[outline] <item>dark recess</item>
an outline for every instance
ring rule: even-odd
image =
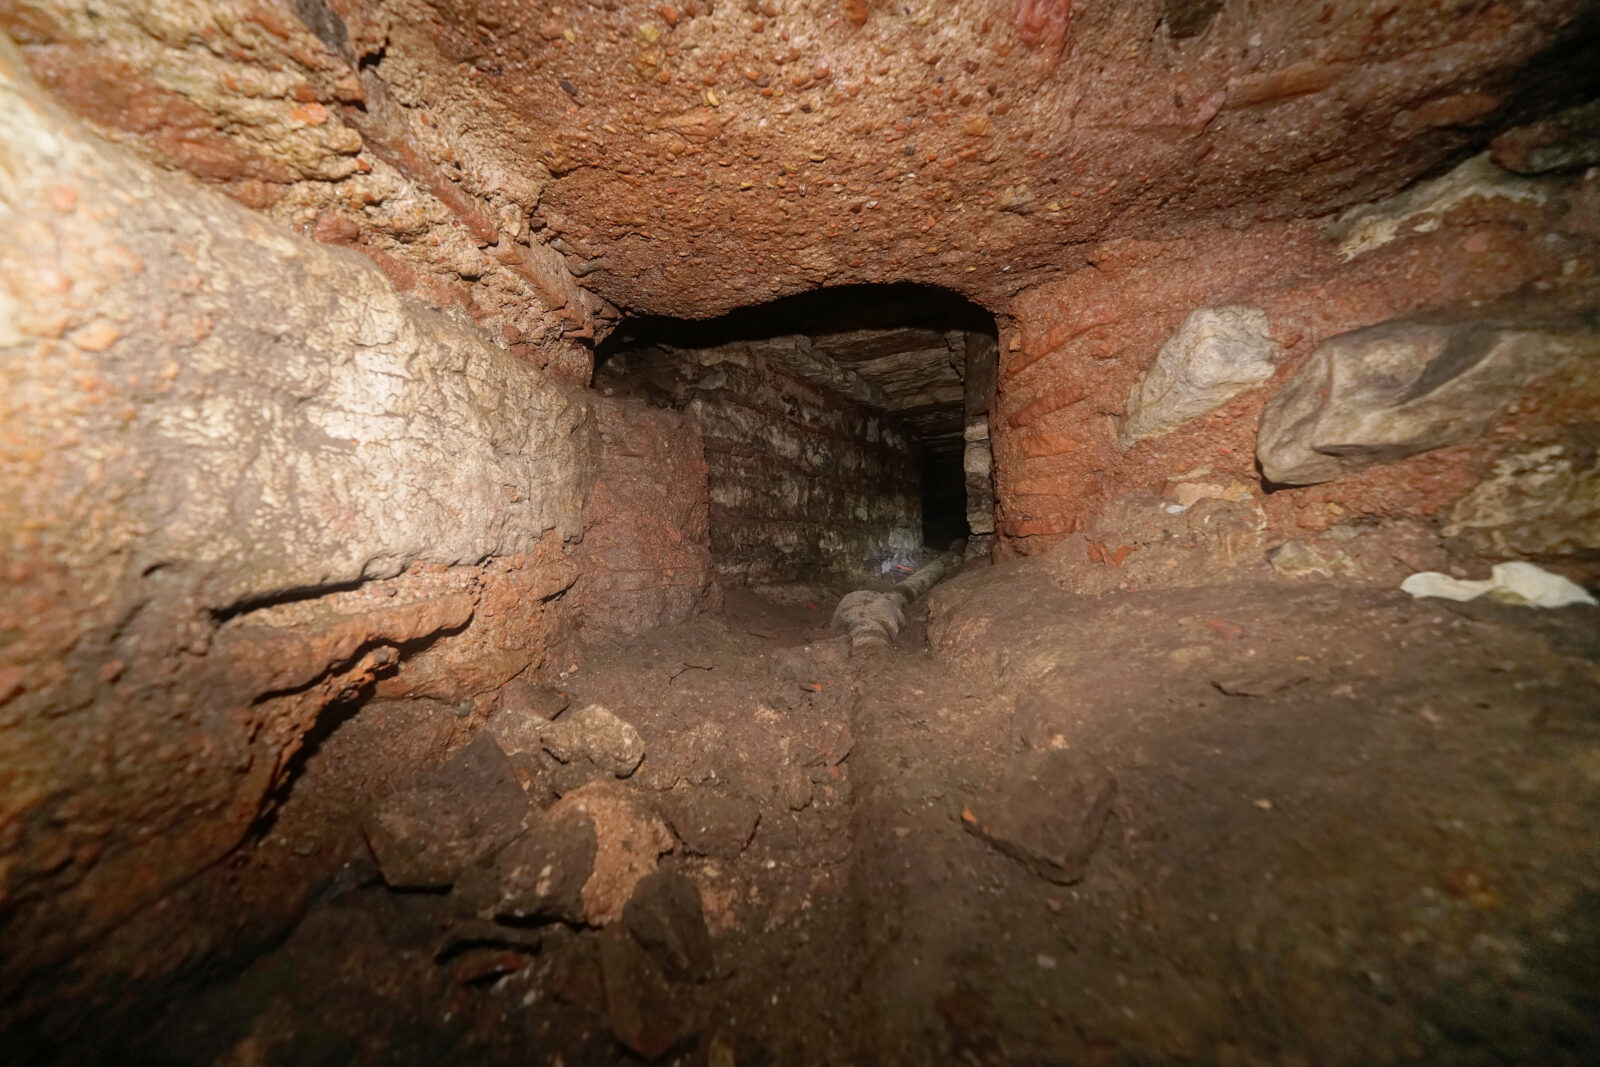
[[[858,330],[914,327],[942,331],[959,330],[996,335],[994,316],[955,291],[910,282],[885,285],[851,285],[800,294],[703,320],[648,316],[627,319],[594,351],[597,371],[616,355],[661,346],[669,348],[703,348],[789,335],[821,336]],[[941,549],[969,534],[966,516],[966,488],[961,439],[923,441],[920,476],[925,544]],[[952,418],[960,421],[963,412],[951,411]]]
[[[924,541],[928,546],[942,549],[954,541],[969,536],[966,514],[965,477],[961,452],[930,451],[923,454],[920,466],[920,478],[923,514],[922,520]]]
[[[799,294],[701,321],[649,315],[628,319],[596,349],[596,366],[618,351],[659,343],[677,347],[704,347],[792,334],[820,335],[853,330],[913,326],[944,330],[957,329],[994,333],[993,315],[952,290],[910,283],[895,283],[887,285],[850,285]]]

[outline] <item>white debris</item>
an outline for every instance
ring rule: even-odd
[[[1441,178],[1419,184],[1387,200],[1350,209],[1341,215],[1330,228],[1330,234],[1339,244],[1339,255],[1347,261],[1395,240],[1408,222],[1417,233],[1437,229],[1443,216],[1455,207],[1469,200],[1498,198],[1544,203],[1545,197],[1536,182],[1507,172],[1493,163],[1487,151],[1467,160]]]
[[[1503,602],[1548,608],[1554,608],[1578,604],[1597,605],[1596,599],[1580,586],[1565,578],[1551,573],[1531,563],[1517,561],[1495,565],[1488,580],[1477,581],[1457,579],[1438,572],[1419,572],[1405,579],[1400,588],[1415,597],[1437,597],[1466,602],[1485,594]]]
[[[1246,305],[1196,309],[1171,336],[1130,392],[1120,432],[1120,445],[1125,450],[1140,440],[1167,434],[1184,423],[1217,408],[1235,395],[1266,382],[1273,374],[1283,346],[1270,335],[1268,318],[1261,309]]]

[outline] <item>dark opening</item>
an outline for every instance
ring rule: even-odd
[[[924,451],[920,461],[920,483],[922,502],[922,525],[924,544],[936,548],[970,536],[966,507],[966,486],[961,451]]]
[[[595,388],[605,395],[634,397],[683,412],[698,423],[704,436],[710,483],[710,532],[713,557],[721,576],[752,585],[802,580],[823,572],[868,574],[911,565],[973,534],[992,531],[992,494],[987,483],[987,410],[996,353],[994,318],[954,292],[923,285],[849,286],[791,297],[702,321],[650,317],[627,321],[596,352]],[[969,484],[967,452],[982,448],[981,474]]]

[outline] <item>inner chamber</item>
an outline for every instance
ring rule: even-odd
[[[905,572],[963,540],[969,555],[987,554],[995,524],[987,411],[994,392],[997,349],[995,321],[983,309],[944,289],[910,285],[844,287],[805,294],[702,321],[650,317],[630,321],[597,351],[594,387],[605,397],[680,411],[702,435],[708,494],[707,531],[714,574],[723,584],[771,587],[818,580],[855,581]]]

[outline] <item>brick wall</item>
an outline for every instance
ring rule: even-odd
[[[737,343],[706,349],[651,348],[615,356],[597,374],[596,385],[602,392],[629,393],[681,409],[698,424],[703,435],[710,496],[709,534],[714,570],[725,581],[742,584],[782,583],[804,579],[820,572],[843,575],[876,571],[883,558],[914,551],[921,544],[917,446],[896,418],[867,408],[838,392],[810,384],[749,344]]]

